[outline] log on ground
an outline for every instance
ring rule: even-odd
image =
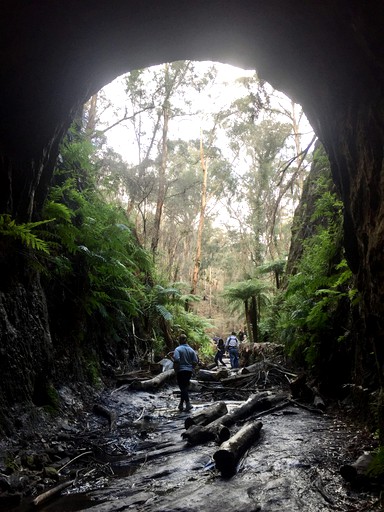
[[[271,395],[267,392],[261,392],[253,395],[243,404],[215,421],[220,422],[226,426],[230,426],[243,419],[248,417],[256,412],[267,410],[275,406],[286,398],[286,395],[282,394],[276,395]]]
[[[229,476],[234,474],[241,457],[245,452],[255,441],[259,437],[262,426],[262,422],[255,422],[244,426],[233,436],[230,439],[223,443],[215,453],[213,457],[215,461],[217,469],[225,476]]]
[[[199,425],[193,425],[189,427],[186,431],[182,433],[182,438],[184,439],[191,445],[203,444],[204,443],[213,440],[220,444],[230,438],[230,432],[229,428],[215,421],[205,426]]]
[[[156,390],[175,377],[175,371],[172,369],[161,373],[153,378],[148,380],[142,381],[138,380],[134,381],[130,384],[130,389],[135,390]]]
[[[229,427],[259,411],[265,411],[285,401],[285,395],[270,396],[266,391],[252,396],[241,406],[222,416],[205,426],[199,425],[193,425],[181,435],[191,445],[201,444],[208,441],[214,440],[220,444],[230,438],[230,434]]]
[[[228,413],[228,410],[225,402],[218,402],[201,410],[189,417],[185,421],[185,428],[186,430],[193,425],[207,425],[213,421]]]
[[[140,380],[149,379],[152,377],[151,373],[147,370],[135,370],[137,371],[127,372],[129,373],[119,374],[115,375],[115,378],[118,384],[119,385],[131,382],[135,380]]]
[[[256,373],[250,373],[242,375],[244,374],[231,376],[227,378],[222,379],[221,383],[225,386],[238,387],[243,386],[248,383],[248,382],[258,378],[258,374]]]
[[[262,362],[258,362],[251,365],[245,367],[241,370],[241,374],[243,375],[251,373],[255,373],[256,374],[265,369],[265,364]]]
[[[222,369],[217,370],[219,371],[213,371],[201,369],[196,373],[196,377],[198,381],[209,382],[217,382],[228,377],[228,372],[229,371],[224,368]]]

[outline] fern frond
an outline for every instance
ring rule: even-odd
[[[159,314],[164,320],[169,322],[172,321],[173,317],[169,310],[164,307],[163,305],[159,304],[154,307]]]
[[[37,237],[31,230],[44,224],[51,223],[53,219],[35,222],[18,224],[16,222],[9,214],[2,214],[0,217],[0,235],[4,236],[8,236],[20,241],[24,245],[37,251],[41,251],[49,254],[49,243]]]

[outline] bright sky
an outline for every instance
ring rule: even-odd
[[[172,120],[169,125],[169,138],[174,139],[180,138],[187,140],[200,139],[200,129],[209,130],[212,126],[212,119],[209,114],[218,112],[228,107],[239,95],[241,86],[236,80],[241,77],[250,77],[256,72],[252,70],[245,70],[230,65],[214,63],[218,73],[214,85],[199,92],[191,90],[190,99],[192,103],[192,111],[201,110],[201,115],[187,115]],[[108,145],[112,146],[117,153],[121,154],[126,162],[136,164],[138,158],[137,145],[134,139],[132,126],[129,121],[115,127],[107,132]],[[101,119],[105,126],[109,126],[121,117],[125,110],[124,77],[119,77],[104,88],[103,93],[113,106],[105,112]],[[291,112],[291,100],[282,93],[274,90],[270,87],[274,104],[277,108],[281,106]],[[304,115],[301,122],[301,132],[308,133],[302,140],[304,147],[312,139],[313,131]],[[201,75],[212,66],[212,62],[194,63],[197,70]],[[224,151],[228,145],[224,139],[222,143]],[[217,205],[218,209],[222,208],[224,213],[225,206]],[[237,162],[237,167],[242,166],[241,162]],[[282,122],[287,122],[287,118],[282,118]]]
[[[236,79],[242,76],[252,76],[255,71],[248,71],[225,64],[215,63],[218,73],[214,86],[199,93],[191,90],[191,99],[196,106],[195,110],[202,109],[205,114],[217,111],[229,105],[234,98],[236,93],[239,89],[239,85],[235,83]],[[204,126],[207,122],[200,116],[184,116],[172,121],[169,126],[170,134],[170,138],[199,139],[200,135],[200,129],[208,129],[210,126]],[[114,115],[110,109],[102,116],[102,120],[106,125],[111,124],[119,117],[118,112],[124,111],[125,105],[124,82],[123,77],[120,77],[104,87],[103,91],[107,98],[114,106]],[[107,132],[108,142],[116,151],[121,154],[126,161],[130,161],[133,148],[130,141],[131,137],[127,126],[119,125]],[[202,62],[195,64],[201,73],[208,70],[213,62]]]
[[[210,129],[208,118],[210,113],[215,113],[229,106],[239,92],[241,87],[235,80],[241,77],[250,77],[256,72],[252,70],[245,70],[227,64],[215,63],[218,74],[214,85],[199,92],[191,91],[190,99],[193,103],[193,110],[202,110],[202,116],[186,116],[173,119],[169,126],[169,138],[200,139],[200,129]],[[136,158],[131,155],[138,155],[132,133],[132,128],[128,122],[117,126],[107,132],[108,144],[114,148],[127,162],[132,163]],[[113,109],[108,109],[101,118],[107,127],[120,118],[125,109],[124,78],[120,77],[104,87],[103,91],[106,97],[113,105]],[[276,105],[280,104],[290,110],[291,100],[281,92],[273,91]],[[313,131],[307,120],[303,117],[302,124],[302,130],[308,133],[308,141],[312,138]],[[202,73],[208,70],[213,62],[200,62],[195,64],[198,71]]]

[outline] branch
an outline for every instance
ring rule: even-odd
[[[300,157],[301,157],[296,171],[288,182],[285,186],[280,192],[275,204],[274,210],[272,216],[272,222],[270,230],[270,238],[272,244],[274,230],[275,228],[277,211],[281,201],[286,192],[291,186],[295,179],[309,150],[316,139],[316,134],[314,136],[309,144],[302,152],[290,159],[287,165],[283,169],[281,178],[277,186],[280,186],[283,177],[285,172],[289,168],[293,161]]]
[[[133,119],[138,115],[148,110],[154,109],[155,107],[154,105],[150,105],[146,107],[133,114],[128,116],[127,111],[127,109],[125,109],[125,113],[123,117],[117,120],[117,121],[106,128],[102,130],[96,130],[91,136],[92,138],[97,136],[101,134],[104,134],[111,129],[125,121]]]

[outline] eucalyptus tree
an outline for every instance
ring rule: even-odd
[[[172,281],[182,280],[192,282],[193,270],[196,265],[196,253],[199,242],[198,235],[198,226],[208,226],[215,216],[215,208],[217,204],[228,192],[231,187],[231,169],[229,164],[218,147],[212,145],[206,146],[204,156],[209,166],[208,176],[206,181],[205,204],[204,212],[201,211],[203,178],[201,164],[201,149],[199,140],[188,141],[178,140],[169,142],[169,166],[167,198],[164,207],[164,214],[158,263],[166,270],[167,277],[172,277]],[[204,229],[200,231],[202,248],[200,250],[199,269],[204,258],[204,243],[205,239]],[[193,293],[197,292],[195,287]]]
[[[186,91],[202,89],[207,82],[215,77],[212,71],[199,76],[195,69],[195,64],[190,61],[179,61],[152,68],[133,72],[128,74],[126,78],[126,95],[132,106],[132,110],[140,113],[132,117],[131,123],[136,143],[137,156],[136,173],[136,181],[140,181],[140,174],[145,178],[148,173],[152,174],[150,182],[154,185],[151,191],[147,187],[145,193],[135,196],[131,194],[131,187],[127,185],[127,191],[131,201],[139,210],[143,219],[143,227],[146,219],[150,219],[150,227],[149,236],[151,251],[155,257],[158,251],[163,213],[169,186],[169,157],[170,133],[175,119],[190,112],[192,106]]]
[[[243,175],[243,197],[247,200],[248,212],[245,218],[246,225],[250,228],[253,236],[253,241],[251,249],[251,258],[255,265],[260,265],[271,251],[273,243],[269,235],[269,227],[275,202],[276,190],[279,178],[276,171],[283,160],[282,151],[290,131],[289,125],[267,119],[255,124],[240,120],[236,124],[236,138],[243,150],[247,167]],[[233,137],[235,132],[232,131]]]
[[[267,258],[280,258],[288,251],[289,237],[289,222],[301,191],[302,177],[305,167],[304,163],[308,150],[302,152],[299,128],[300,116],[295,112],[299,107],[291,103],[292,113],[280,106],[275,97],[277,92],[262,82],[255,76],[242,78],[245,93],[233,102],[229,110],[223,114],[223,125],[229,138],[229,144],[239,176],[238,198],[242,199],[248,212],[243,221],[253,235],[252,246],[245,249],[249,251],[254,264],[259,265]]]

